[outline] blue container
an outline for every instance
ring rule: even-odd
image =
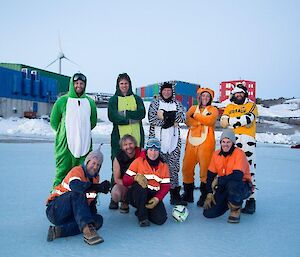
[[[154,85],[150,85],[148,90],[148,94],[150,94],[146,96],[150,97],[153,97],[154,93]]]
[[[188,96],[184,95],[182,95],[182,104],[185,109],[188,110],[189,108]]]
[[[179,81],[177,81],[176,84],[176,94],[190,96],[196,96],[197,89],[199,88],[199,85],[185,82]]]
[[[30,94],[31,92],[31,78],[27,78],[23,79],[23,85],[22,94],[26,96]]]
[[[22,86],[21,88],[22,82],[22,78],[21,74],[13,74],[12,77],[13,75],[12,89],[11,93],[14,95],[19,95],[21,94]]]
[[[40,86],[40,80],[34,80],[32,84],[32,92],[31,92],[33,97],[35,97],[39,96]]]

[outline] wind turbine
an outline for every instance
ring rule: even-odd
[[[79,66],[78,64],[66,57],[62,50],[60,37],[60,33],[59,36],[59,53],[57,58],[45,67],[46,68],[47,68],[57,61],[59,62],[59,74],[61,74],[61,65],[62,59],[65,59],[74,64],[78,66]]]

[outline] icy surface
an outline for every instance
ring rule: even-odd
[[[257,151],[257,183],[259,188],[257,198],[257,212],[253,215],[241,215],[241,224],[230,224],[226,222],[228,213],[219,218],[213,219],[207,219],[203,217],[201,208],[196,207],[196,203],[188,205],[190,214],[185,223],[176,223],[170,216],[172,207],[169,203],[169,194],[164,200],[168,213],[169,218],[165,224],[161,226],[152,225],[147,228],[139,228],[133,207],[128,214],[122,214],[108,209],[110,196],[101,194],[98,210],[104,217],[104,224],[99,232],[105,239],[105,243],[94,246],[89,246],[83,242],[82,235],[58,239],[52,242],[46,242],[47,229],[50,224],[45,215],[45,200],[48,196],[55,172],[54,159],[54,143],[32,143],[28,144],[10,143],[0,143],[1,161],[1,175],[0,186],[2,190],[0,210],[0,256],[20,257],[31,256],[79,256],[83,257],[100,256],[132,256],[136,257],[171,256],[242,257],[254,256],[275,257],[300,257],[300,223],[299,219],[300,207],[300,201],[298,196],[300,182],[300,150],[281,145],[258,144]],[[103,167],[101,171],[101,180],[109,179],[111,175],[110,148],[109,144],[103,144],[103,150],[105,158]],[[196,184],[199,185],[198,170],[196,170]],[[199,189],[195,193],[195,200],[199,198]]]

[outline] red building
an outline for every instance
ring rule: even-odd
[[[256,83],[255,81],[241,80],[235,80],[233,81],[229,81],[221,82],[220,84],[219,93],[220,97],[219,101],[222,102],[229,98],[230,93],[235,86],[240,83],[244,84],[247,87],[248,91],[248,98],[254,102],[256,101]]]

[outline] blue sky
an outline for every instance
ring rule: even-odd
[[[59,48],[58,38],[60,34],[62,48],[65,55],[81,66],[77,66],[65,60],[62,63],[62,74],[71,75],[79,70],[88,76],[88,92],[114,92],[116,78],[119,73],[126,72],[131,76],[134,88],[149,84],[166,80],[180,80],[197,83],[215,90],[218,97],[219,82],[223,81],[241,79],[257,81],[257,97],[267,98],[300,96],[298,85],[300,78],[299,68],[300,54],[300,20],[298,16],[300,4],[295,0],[280,1],[260,0],[246,1],[201,1],[168,1],[157,0],[147,1],[58,1],[17,1],[13,0],[1,3],[1,17],[0,62],[22,63],[40,68],[44,68],[58,56]],[[58,72],[58,62],[48,68],[52,71]]]

